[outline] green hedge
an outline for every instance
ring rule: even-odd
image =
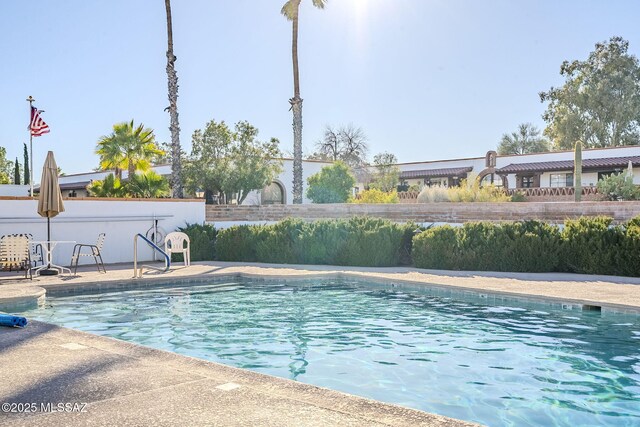
[[[355,217],[347,220],[323,220],[307,222],[297,219],[287,219],[272,225],[258,226],[235,226],[219,231],[216,242],[216,252],[218,260],[279,263],[369,266],[392,266],[410,262],[412,235],[416,224],[398,224],[387,220],[365,217]]]
[[[535,221],[518,222],[498,224],[485,222],[468,223],[460,227],[440,226],[425,231],[414,237],[412,255],[415,267],[435,269],[491,271],[538,272],[569,272],[593,274],[640,276],[640,217],[619,226],[611,226],[612,219],[603,217],[566,220],[562,229],[558,227]]]
[[[184,227],[179,227],[178,230],[185,233],[189,236],[191,261],[206,261],[215,259],[215,250],[214,246],[216,238],[216,230],[212,225],[202,224],[188,224]],[[183,254],[171,254],[171,262],[183,262]]]

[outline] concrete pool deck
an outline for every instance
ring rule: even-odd
[[[330,390],[192,358],[39,322],[32,322],[24,329],[0,328],[0,379],[0,403],[36,403],[37,413],[0,413],[0,420],[5,419],[13,426],[32,425],[54,426],[65,425],[282,425],[337,426],[384,425],[464,426],[473,424],[365,399]],[[187,268],[178,267],[166,274],[152,273],[142,279],[133,279],[132,265],[107,265],[108,274],[101,274],[89,267],[83,267],[77,276],[43,277],[31,281],[17,280],[18,274],[0,273],[0,304],[30,304],[52,295],[83,290],[107,290],[157,286],[165,283],[196,282],[208,278],[236,277],[240,276],[285,279],[345,277],[418,284],[504,296],[512,296],[608,307],[618,310],[640,312],[640,279],[566,274],[530,274],[433,271],[399,267],[387,268],[368,268],[203,262]],[[85,409],[82,413],[42,412],[41,404],[84,404],[71,409]]]

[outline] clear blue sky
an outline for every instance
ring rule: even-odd
[[[309,0],[303,0],[299,44],[304,123],[303,146],[308,153],[321,135],[324,124],[350,123],[363,127],[368,136],[372,154],[387,150],[396,154],[400,161],[430,160],[481,155],[497,146],[502,133],[514,130],[519,123],[529,121],[543,129],[543,108],[537,93],[562,82],[558,70],[563,59],[584,59],[597,43],[617,34],[630,41],[630,52],[640,55],[640,3],[635,1],[541,0],[520,1],[504,0],[330,0],[324,12],[313,8]],[[158,141],[169,141],[166,76],[166,36],[164,0],[55,1],[41,0],[3,0],[0,5],[1,98],[0,111],[0,145],[7,148],[9,159],[22,158],[22,142],[28,142],[28,95],[34,96],[52,132],[34,140],[36,178],[47,150],[53,150],[64,172],[75,173],[93,169],[98,161],[94,151],[99,136],[109,133],[113,123],[133,118],[156,130]],[[279,13],[283,0],[173,0],[174,39],[180,88],[179,103],[182,145],[189,151],[192,132],[213,118],[233,123],[244,118],[259,128],[261,138],[278,137],[283,150],[292,150],[291,115],[288,102],[293,93],[290,50],[291,26]]]

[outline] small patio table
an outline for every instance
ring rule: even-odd
[[[33,241],[32,244],[36,245],[40,243],[43,251],[43,265],[39,267],[33,267],[32,269],[34,274],[39,275],[42,270],[53,269],[59,270],[60,274],[64,274],[65,269],[71,274],[71,272],[69,268],[53,264],[53,252],[55,248],[58,244],[75,244],[77,241]]]

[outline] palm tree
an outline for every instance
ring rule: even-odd
[[[152,170],[149,170],[145,172],[136,173],[130,177],[127,187],[132,197],[147,198],[157,198],[169,196],[169,185],[166,179]]]
[[[96,197],[124,197],[128,196],[127,190],[118,177],[113,174],[110,174],[102,180],[94,180],[86,187],[90,195]]]
[[[101,137],[97,146],[96,152],[100,157],[100,168],[107,169],[115,168],[115,173],[117,178],[121,179],[122,175],[121,171],[126,168],[130,178],[138,170],[146,171],[150,168],[152,159],[156,156],[160,155],[164,152],[157,147],[153,130],[149,128],[145,128],[143,123],[134,128],[134,120],[128,122],[118,123],[113,126],[113,131],[110,135]]]
[[[170,0],[165,0],[167,24],[168,45],[167,54],[167,65],[166,70],[168,78],[168,96],[170,104],[168,108],[170,115],[171,149],[172,176],[171,179],[172,183],[173,197],[178,198],[183,198],[182,174],[181,159],[181,147],[179,137],[180,128],[179,124],[177,107],[178,87],[178,80],[174,65],[177,58],[173,52],[173,47],[172,24]]]
[[[289,100],[293,114],[294,157],[293,170],[293,204],[302,204],[302,103],[302,99],[300,93],[298,56],[297,51],[299,7],[302,0],[287,0],[281,9],[281,13],[290,21],[292,21],[292,52],[294,87],[294,96]],[[313,5],[319,9],[323,9],[327,0],[312,0]]]

